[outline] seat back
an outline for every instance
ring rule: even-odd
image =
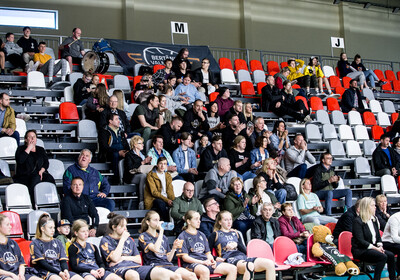
[[[279,264],[283,264],[285,260],[287,260],[288,256],[290,255],[298,252],[297,249],[296,244],[289,238],[285,236],[279,236],[274,240],[273,249],[274,254],[276,263]]]
[[[86,241],[94,245],[100,250],[101,237],[88,237],[88,239]]]
[[[244,190],[248,193],[251,188],[253,188],[253,177],[252,179],[248,179],[244,181]]]
[[[331,76],[335,76],[335,74],[333,68],[330,66],[327,65],[323,66],[323,71],[326,77],[329,78]]]
[[[165,67],[165,65],[159,64],[155,64],[153,67],[153,73],[156,73],[158,70],[166,68]]]
[[[316,118],[317,122],[320,122],[322,124],[329,124],[331,123],[330,120],[328,113],[324,110],[318,110],[316,113]]]
[[[345,158],[346,156],[342,141],[336,140],[331,140],[329,144],[329,150],[331,154],[334,158],[334,159],[338,159]]]
[[[351,127],[348,125],[340,125],[339,128],[339,137],[341,141],[354,140],[354,136]]]
[[[355,140],[358,141],[362,141],[367,140],[369,139],[369,135],[367,129],[364,125],[356,125],[354,128]]]
[[[265,77],[266,79],[265,72],[262,70],[254,70],[253,73],[253,79],[255,84],[262,83],[260,82],[265,82]]]
[[[260,239],[253,239],[248,242],[247,249],[247,257],[253,258],[264,258],[269,259],[275,261],[275,258],[272,250],[270,245],[265,241]]]
[[[363,115],[364,124],[367,126],[372,126],[377,125],[376,118],[375,120],[375,116],[372,112],[366,111],[368,112],[364,112]]]
[[[301,179],[297,177],[291,177],[289,178],[288,178],[286,182],[287,184],[291,184],[295,187],[297,194],[300,194],[300,185]]]
[[[269,75],[273,75],[272,76],[277,73],[281,71],[280,70],[278,63],[275,61],[268,61],[267,64],[267,73],[268,71]]]
[[[52,175],[55,180],[59,180],[63,179],[63,176],[65,169],[64,165],[62,161],[58,159],[49,159],[49,165],[48,172]]]
[[[376,143],[372,140],[367,139],[369,140],[363,140],[363,146],[364,156],[369,158],[373,156],[372,155],[376,148]]]
[[[264,82],[260,82],[258,83],[257,84],[257,94],[262,94],[262,90],[267,84]]]
[[[181,196],[183,191],[184,184],[187,182],[183,180],[173,180],[172,183],[173,188],[175,197]]]
[[[134,90],[136,86],[140,81],[143,76],[141,75],[136,75],[138,76],[134,76],[133,79],[133,88]]]
[[[34,193],[35,203],[36,209],[39,209],[43,207],[58,207],[60,203],[60,202],[55,184],[48,182],[40,182],[35,186]]]
[[[29,90],[46,89],[45,78],[44,80],[44,75],[42,72],[36,71],[32,71],[27,74],[27,87]]]
[[[0,169],[3,174],[8,177],[12,177],[11,176],[9,165],[5,160],[0,159]]]
[[[362,91],[363,96],[369,99],[370,100],[375,100],[375,98],[374,94],[371,89],[367,88],[364,88]]]
[[[261,62],[258,60],[251,60],[250,63],[250,71],[254,72],[256,70],[260,70],[264,72],[263,66]]]
[[[199,180],[195,182],[195,195],[194,193],[195,197],[199,198],[198,197],[199,195],[204,182],[204,180]]]
[[[316,142],[320,142],[322,140],[322,136],[321,134],[318,126],[314,124],[307,124],[306,127],[305,132],[306,140],[310,143]]]
[[[298,100],[302,100],[307,110],[309,110],[309,108],[307,100],[305,97],[298,95],[295,97],[296,102]]]
[[[388,114],[384,112],[379,112],[377,116],[379,126],[383,127],[387,127],[392,125],[391,124]]]
[[[242,95],[255,95],[255,91],[252,83],[248,81],[244,81],[240,83],[240,87]],[[240,71],[242,71],[241,69]]]
[[[9,218],[11,226],[11,231],[10,236],[15,237],[19,237],[23,238],[24,236],[21,220],[20,215],[17,213],[13,211],[2,211],[1,213]]]
[[[393,90],[396,91],[400,91],[400,81],[398,80],[394,80],[393,82],[392,80],[393,86]]]
[[[74,93],[73,88],[72,86],[68,86],[64,88],[64,102],[74,102]]]
[[[375,113],[382,112],[382,109],[379,101],[377,100],[370,100],[369,106],[371,110],[371,112]]]
[[[350,82],[352,79],[352,78],[345,76],[347,77],[343,77],[342,80],[343,86],[346,90],[347,89],[350,87]]]
[[[128,77],[124,75],[115,75],[114,78],[114,88],[118,88],[124,91],[131,91],[131,89]]]
[[[339,77],[335,76],[330,76],[329,79],[330,86],[333,88],[342,87],[342,85],[340,81]]]
[[[349,140],[344,144],[346,145],[346,149],[347,157],[352,158],[354,158],[362,156],[362,153],[358,142],[354,140]]]
[[[288,67],[288,65],[287,61],[284,61],[280,63],[280,68],[283,69],[284,67]]]
[[[324,110],[323,104],[321,98],[320,98],[316,96],[312,96],[310,99],[310,105],[313,111]]]
[[[398,193],[398,189],[397,187],[395,178],[391,175],[383,175],[381,178],[381,183],[382,193],[385,194],[389,194]]]
[[[209,94],[209,101],[211,102],[215,101],[219,94],[219,92],[213,92]]]
[[[330,222],[332,223],[327,223],[325,226],[329,228],[332,234],[336,226],[336,223]]]
[[[330,97],[326,99],[326,102],[328,111],[330,111],[339,110],[340,112],[340,107],[337,99],[332,97]]]
[[[336,125],[340,125],[348,123],[344,117],[344,113],[339,110],[334,110],[333,112],[332,110],[331,116],[332,120],[332,124]]]
[[[233,70],[225,68],[226,69],[221,69],[220,73],[221,79],[221,83],[224,84],[236,84],[236,81],[235,76]]]
[[[386,80],[383,81],[387,82],[381,86],[382,91],[387,91],[391,92],[393,91],[392,86],[390,81]]]
[[[60,104],[59,110],[60,120],[62,123],[77,124],[79,120],[79,116],[78,112],[77,107],[74,103],[70,102],[64,102]]]
[[[314,256],[312,252],[312,247],[314,243],[313,242],[313,234],[310,234],[307,239],[307,251],[306,255],[307,257],[306,261],[308,262],[312,262],[325,263],[325,261],[321,261],[319,258],[315,257]]]
[[[5,159],[12,159],[15,157],[15,153],[18,147],[15,139],[11,137],[7,136],[0,138],[0,158]]]
[[[221,70],[224,69],[228,69],[233,70],[232,63],[230,59],[228,58],[223,57],[219,58],[219,66]]]
[[[388,114],[391,114],[396,112],[395,106],[394,105],[392,101],[388,100],[384,100],[382,106],[383,104],[383,111]]]
[[[30,262],[30,249],[31,241],[26,240],[18,243],[18,245],[21,251],[21,253],[24,259],[25,263],[28,267],[31,265]]]
[[[20,136],[20,142],[23,142],[24,140],[24,136],[27,130],[26,123],[25,121],[19,118],[15,118],[16,124],[16,131],[18,131]]]
[[[109,220],[107,217],[110,212],[110,210],[106,208],[102,207],[96,207],[97,212],[99,217],[99,224],[108,224]]]
[[[371,168],[367,158],[361,157],[359,157],[355,159],[354,164],[355,173],[359,176],[361,177],[366,176],[370,176],[371,174]]]
[[[324,141],[330,141],[336,139],[337,139],[337,133],[334,125],[332,124],[324,124],[322,128],[323,133],[323,137]]]
[[[29,239],[30,239],[35,236],[37,225],[39,219],[42,214],[48,214],[47,212],[40,210],[34,210],[29,213],[27,217],[27,226],[28,234],[27,232],[28,238]]]
[[[373,72],[376,74],[379,79],[380,80],[384,80],[385,78],[383,72],[379,69],[375,69]]]
[[[397,80],[395,74],[392,70],[385,70],[385,75],[387,80],[392,81]]]
[[[373,140],[377,140],[376,141],[380,140],[381,135],[385,133],[384,132],[383,128],[377,125],[374,125],[373,127],[372,125],[371,132]]]
[[[235,59],[234,62],[235,69],[236,71],[243,70],[249,71],[247,64],[247,62],[245,60],[241,59]]]
[[[350,257],[350,259],[353,259],[353,256],[351,250],[352,246],[351,245],[352,233],[348,231],[344,231],[340,233],[338,240],[338,249],[340,253]]]
[[[90,120],[86,119],[78,122],[78,140],[83,143],[97,143],[98,139],[98,134],[95,121]]]
[[[252,82],[252,81],[249,71],[245,70],[238,70],[237,75],[239,84],[240,83],[244,81]]]
[[[357,111],[352,111],[348,112],[348,122],[350,126],[361,125],[363,124],[360,113]]]
[[[340,95],[339,99],[338,97],[339,100],[342,99],[342,95],[343,95],[346,89],[340,86],[339,86],[334,89],[335,93]]]
[[[76,82],[79,79],[83,77],[83,73],[79,72],[72,72],[69,76],[69,80],[71,84],[72,88],[73,86]]]
[[[7,210],[14,209],[22,208],[27,209],[32,209],[32,204],[30,198],[29,192],[27,186],[18,183],[14,183],[7,186],[5,192],[6,208]]]
[[[398,119],[399,115],[399,113],[392,113],[391,116],[392,124],[394,124],[394,122]]]

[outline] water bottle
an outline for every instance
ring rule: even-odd
[[[161,227],[165,230],[172,231],[174,228],[174,223],[172,222],[163,222],[161,225]]]

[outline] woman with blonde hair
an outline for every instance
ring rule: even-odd
[[[267,186],[265,178],[261,175],[257,175],[253,180],[253,188],[249,189],[250,203],[250,211],[253,216],[257,216],[261,215],[261,210],[264,202],[268,202],[274,205],[274,212],[273,216],[275,217],[279,216],[278,210],[281,206],[274,194],[271,192],[267,191]]]
[[[258,174],[260,175],[265,179],[266,183],[266,191],[267,191],[274,194],[280,203],[282,204],[286,201],[287,193],[286,189],[284,187],[284,182],[279,175],[277,171],[277,163],[274,158],[269,158],[265,160],[261,169],[262,171]]]
[[[379,230],[379,223],[375,215],[376,207],[375,200],[370,197],[365,197],[361,199],[359,209],[359,215],[354,219],[352,231],[353,235],[351,242],[352,248],[351,250],[355,259],[358,259],[370,263],[375,264],[374,280],[378,280],[381,279],[381,274],[386,263],[388,265],[389,279],[394,280],[396,279],[395,264],[394,253],[384,249]]]
[[[234,229],[232,229],[232,223],[233,215],[228,211],[224,210],[218,214],[215,222],[214,231],[209,238],[209,247],[216,249],[217,255],[216,261],[225,261],[236,266],[239,274],[243,274],[243,280],[253,279],[254,275],[254,272],[259,272],[266,271],[265,280],[275,280],[275,265],[273,261],[265,258],[248,258],[246,247],[244,246],[244,242],[238,232]]]
[[[130,114],[129,110],[129,106],[127,102],[125,100],[125,96],[122,90],[118,90],[118,89],[114,91],[113,94],[114,95],[117,97],[118,101],[117,109],[118,109],[125,112],[126,115],[128,115]]]

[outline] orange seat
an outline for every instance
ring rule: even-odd
[[[10,222],[11,228],[11,230],[10,237],[18,243],[23,241],[27,241],[23,238],[24,236],[23,230],[22,226],[21,219],[19,214],[13,211],[3,211],[0,213],[8,217]]]
[[[248,69],[247,62],[245,60],[241,59],[235,59],[234,63],[235,67],[235,69],[236,71],[241,70],[245,70],[249,71]]]
[[[311,107],[313,111],[324,110],[323,104],[321,98],[320,98],[316,96],[313,96],[309,99],[310,103],[310,107]]]
[[[31,241],[26,240],[18,243],[20,249],[26,265],[29,266],[30,266],[30,247]]]
[[[256,70],[260,70],[264,71],[262,64],[259,60],[251,60],[250,63],[250,69],[252,72]]]
[[[328,111],[330,111],[339,110],[340,112],[340,106],[337,99],[332,97],[330,97],[326,99],[327,107]]]
[[[106,75],[100,74],[95,74],[99,77],[100,83],[103,83],[106,87],[107,91],[108,90],[108,86],[107,79]]]
[[[372,127],[371,131],[373,140],[377,141],[380,140],[381,135],[384,134],[384,131],[382,127],[377,125],[376,125]]]
[[[137,75],[139,76],[135,76],[133,79],[133,88],[134,90],[136,86],[140,81],[143,76]]]
[[[264,82],[259,82],[257,85],[257,94],[262,94],[262,88],[266,86],[268,84]]]
[[[294,84],[293,83],[292,88],[297,89],[301,89],[301,88],[298,84]]]
[[[288,67],[288,63],[285,61],[283,62],[281,62],[280,65],[281,69],[285,68],[283,67]]]
[[[301,96],[299,96],[299,95],[295,97],[296,102],[298,100],[302,100],[304,104],[308,111],[309,109],[309,108],[307,100],[305,97]]]
[[[347,89],[350,87],[350,81],[353,80],[349,77],[343,77],[342,80],[343,86],[346,90]]]
[[[161,64],[157,64],[153,66],[153,73],[156,73],[158,70],[166,68],[164,67],[166,66]]]
[[[394,124],[394,122],[398,119],[399,115],[399,113],[392,113],[391,116],[392,124]]]
[[[336,226],[336,223],[334,223],[330,222],[332,223],[327,223],[325,226],[329,228],[331,231],[332,234]]]
[[[233,70],[231,60],[228,58],[223,57],[219,59],[219,63],[220,69],[229,69]]]
[[[390,132],[392,130],[393,126],[390,126],[386,127],[386,133]]]
[[[284,263],[287,259],[289,255],[293,254],[298,252],[296,245],[293,240],[285,236],[279,236],[274,240],[273,249],[274,255],[276,260],[276,264],[281,265],[285,264]],[[315,266],[317,264],[314,262],[304,262],[304,263],[297,265],[291,265],[292,268],[303,268]]]
[[[342,87],[342,85],[340,81],[339,77],[335,76],[330,76],[329,79],[330,86],[333,88]]]
[[[375,69],[374,72],[377,76],[379,79],[380,80],[384,80],[385,78],[383,72],[379,69]]]
[[[335,67],[336,76],[339,77],[340,77],[340,72],[338,67]]]
[[[338,240],[338,249],[340,253],[345,255],[349,257],[349,258],[353,260],[353,255],[351,251],[351,245],[352,233],[348,231],[344,231],[340,233]]]
[[[395,74],[392,70],[386,70],[385,73],[386,79],[392,81],[393,81],[397,80]]]
[[[78,112],[77,107],[74,103],[70,102],[64,102],[60,104],[59,111],[59,115],[61,123],[68,124],[77,124],[79,120],[79,116]]]
[[[215,100],[217,97],[219,93],[220,92],[213,92],[209,94],[209,101],[211,102],[215,101]]]
[[[393,90],[396,91],[400,91],[400,81],[398,80],[394,80],[393,82],[392,80],[393,86]]]
[[[311,234],[307,239],[307,262],[313,262],[317,264],[322,264],[329,265],[333,264],[331,262],[325,261],[313,256],[312,249],[313,243],[314,245],[313,238],[313,234]],[[331,232],[332,234],[332,231]]]
[[[372,126],[377,125],[377,122],[375,116],[372,112],[366,111],[365,113],[364,111],[362,118],[363,116],[363,119],[364,125],[368,126]]]
[[[335,87],[335,92],[336,94],[340,94],[340,98],[337,99],[341,99],[343,94],[344,94],[345,90],[345,88],[341,87],[337,87],[336,89]]]
[[[392,83],[388,80],[384,79],[382,80],[387,82],[387,83],[381,86],[381,89],[385,91],[393,91],[391,84]]]
[[[279,66],[277,62],[275,61],[268,61],[267,64],[267,72],[271,75],[275,75],[271,73],[275,73],[275,74],[280,72]]]
[[[400,72],[399,70],[396,74],[397,76],[397,80],[399,80],[400,82]]]
[[[255,95],[255,92],[254,87],[252,83],[248,81],[244,81],[240,83],[241,94],[244,95]]]

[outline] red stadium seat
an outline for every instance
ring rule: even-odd
[[[395,74],[392,70],[386,70],[385,73],[386,79],[392,81],[393,81],[397,80]]]
[[[295,97],[296,102],[298,100],[302,100],[304,104],[308,111],[309,109],[309,108],[307,100],[305,97],[301,96],[299,96],[299,95]]]
[[[380,140],[381,135],[385,133],[384,132],[383,128],[377,125],[376,125],[372,127],[371,131],[373,140],[377,141]]]
[[[21,219],[18,213],[11,211],[2,211],[1,213],[9,218],[11,226],[11,230],[10,237],[18,243],[23,241],[27,241],[23,238],[24,236],[23,230],[22,226]]]
[[[251,60],[250,63],[250,71],[252,72],[256,70],[260,70],[264,71],[262,64],[259,60]]]
[[[241,59],[235,59],[234,63],[235,67],[235,69],[236,71],[241,70],[245,70],[249,71],[248,69],[247,62],[245,60]]]
[[[397,80],[399,80],[400,82],[400,72],[399,70],[396,74],[397,76]]]
[[[233,70],[232,63],[230,59],[229,58],[225,58],[223,57],[219,59],[219,63],[220,69],[228,69]]]
[[[280,63],[280,68],[283,69],[283,68],[288,66],[288,63],[285,61]]]
[[[329,79],[330,86],[333,88],[342,87],[342,85],[340,81],[339,77],[335,76],[330,76]]]
[[[135,76],[133,79],[133,88],[134,90],[136,86],[140,81],[143,76],[137,75],[139,76]]]
[[[392,124],[394,124],[394,122],[398,119],[399,115],[399,113],[392,113],[391,116]]]
[[[313,256],[312,251],[312,246],[314,245],[313,240],[313,234],[311,234],[307,239],[307,262],[313,262],[317,264],[322,264],[329,265],[333,264],[331,262],[325,261]]]
[[[342,80],[343,86],[346,90],[347,89],[350,87],[350,81],[353,80],[349,77],[343,77]]]
[[[107,79],[106,75],[100,74],[96,74],[99,78],[100,79],[100,83],[104,83],[106,87],[107,91],[108,90],[108,86]]]
[[[284,265],[284,261],[286,261],[288,256],[295,253],[299,253],[298,252],[296,245],[293,240],[285,236],[279,236],[274,240],[273,249],[274,255],[276,260],[276,264],[280,265]],[[315,266],[317,264],[314,262],[305,262],[299,265],[293,265],[290,267],[295,268],[303,268]]]
[[[18,243],[18,245],[21,251],[23,257],[27,266],[30,266],[30,247],[31,241],[26,240]]]
[[[257,85],[257,93],[258,95],[262,94],[262,88],[266,86],[268,84],[264,82],[259,82]]]
[[[320,98],[316,96],[312,96],[310,99],[310,106],[313,111],[324,110],[323,104],[321,98]]]
[[[220,92],[213,92],[209,94],[209,101],[211,102],[215,101],[215,100],[217,97],[219,93]]]
[[[342,231],[344,232],[340,233],[338,240],[338,249],[340,253],[345,255],[349,257],[349,258],[353,260],[353,255],[351,251],[351,245],[352,233],[348,231]]]
[[[375,116],[372,112],[367,111],[362,114],[364,125],[368,126],[372,126],[377,125],[377,122]]]
[[[333,222],[326,224],[325,226],[329,228],[331,231],[332,234],[336,226],[336,223],[331,223]]]
[[[396,91],[400,91],[400,81],[398,80],[394,80],[393,83],[393,90]]]
[[[292,88],[297,89],[301,89],[301,88],[298,84],[294,84],[293,83]]]
[[[153,66],[153,73],[156,73],[158,70],[166,68],[165,67],[165,65],[157,64]]]
[[[339,67],[335,67],[335,70],[337,77],[340,77],[340,72],[338,68]]]
[[[335,89],[335,93],[338,94],[340,94],[340,98],[337,99],[341,99],[343,94],[344,94],[345,90],[346,89],[342,87],[338,87]]]
[[[77,107],[74,103],[68,102],[64,102],[60,104],[59,109],[59,115],[61,123],[68,124],[77,124],[79,120],[79,116],[78,112]]]
[[[330,97],[326,99],[327,107],[328,111],[341,110],[340,107],[340,106],[337,99],[332,97]]]
[[[379,79],[379,80],[383,80],[385,79],[384,75],[382,71],[378,69],[375,69],[374,72],[377,76]]]
[[[381,86],[381,89],[385,91],[391,91],[389,92],[393,91],[391,84],[392,83],[388,80],[384,79],[381,80],[388,82],[387,83]]]
[[[254,87],[252,83],[248,81],[243,81],[242,83],[241,81],[240,87],[242,95],[255,95],[255,92]]]
[[[275,75],[275,74],[280,72],[280,69],[278,63],[275,61],[268,61],[267,64],[267,71],[269,74],[270,75]]]

